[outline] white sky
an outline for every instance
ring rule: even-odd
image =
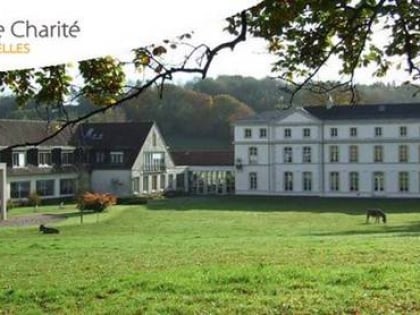
[[[270,72],[273,61],[275,61],[275,56],[268,53],[266,48],[267,44],[264,40],[252,38],[248,38],[246,42],[239,44],[234,51],[223,51],[218,58],[214,61],[209,72],[209,77],[216,77],[221,74],[252,76],[258,78],[262,78],[268,76],[275,76],[275,73]],[[372,76],[373,71],[372,68],[362,68],[356,71],[355,82],[363,84],[368,84],[376,82],[393,83],[400,84],[410,79],[409,75],[404,71],[404,62],[402,62],[403,66],[401,70],[391,69],[388,75],[383,78],[377,78]],[[214,23],[213,25],[201,26],[197,28],[195,37],[210,41],[216,44],[222,39],[227,37],[222,30],[225,25],[224,23]],[[314,79],[319,80],[344,80],[338,74],[340,63],[336,60],[331,60],[319,73]],[[386,42],[387,38],[386,34],[376,33],[375,43],[382,44]]]
[[[30,39],[33,49],[30,55],[14,55],[0,54],[0,70],[34,67],[69,62],[108,55],[125,56],[130,49],[153,43],[193,30],[195,34],[193,38],[196,43],[205,43],[211,46],[230,38],[223,29],[226,25],[223,18],[258,2],[258,0],[221,0],[203,1],[179,0],[175,1],[161,0],[117,0],[88,1],[84,0],[72,0],[71,3],[54,0],[15,0],[3,2],[0,14],[0,25],[8,26],[15,20],[28,20],[33,23],[44,24],[60,22],[72,23],[76,20],[81,28],[81,36],[73,40],[64,39],[48,40]],[[208,75],[214,77],[224,74],[250,76],[260,78],[273,75],[270,71],[273,58],[266,51],[266,43],[261,40],[249,39],[245,42],[239,44],[233,52],[225,50],[214,60]],[[315,79],[324,80],[334,80],[341,79],[337,76],[338,66],[333,62],[323,69]],[[381,81],[401,83],[409,77],[401,70],[393,72]],[[362,83],[371,83],[378,80],[362,69],[356,77],[356,81]],[[0,39],[0,43],[15,44],[15,39],[9,36],[6,31]],[[181,76],[174,80],[185,81],[192,77]]]

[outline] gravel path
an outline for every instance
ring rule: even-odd
[[[0,221],[0,227],[22,226],[35,225],[44,224],[59,221],[64,219],[65,217],[64,215],[52,214],[33,214],[29,215],[24,215],[12,217],[5,221]]]

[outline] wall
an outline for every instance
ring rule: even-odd
[[[54,180],[54,195],[50,196],[42,196],[43,199],[49,199],[63,197],[65,196],[60,194],[60,179],[76,179],[77,184],[78,174],[72,173],[74,174],[68,173],[70,174],[55,174],[47,175],[25,176],[17,176],[11,177],[10,175],[7,179],[7,192],[6,190],[7,199],[10,199],[10,182],[25,182],[30,181],[30,192],[36,192],[36,181],[41,180]],[[77,186],[76,191],[77,193]]]
[[[241,122],[235,126],[235,159],[240,158],[242,162],[242,168],[236,170],[236,186],[238,194],[308,195],[362,197],[382,196],[393,197],[420,197],[420,121],[409,119],[402,121],[330,121],[320,122],[298,112],[282,118],[278,121],[262,121],[258,125],[255,121],[251,123]],[[385,188],[383,192],[374,192],[373,187],[373,173],[377,171],[383,172],[385,179]],[[400,192],[398,172],[408,172],[410,190],[406,192]],[[336,192],[330,190],[330,172],[338,172],[340,177],[340,190]],[[312,192],[307,192],[303,190],[302,178],[305,171],[312,172]],[[359,192],[350,191],[350,172],[359,172]],[[248,164],[248,151],[251,146],[258,147],[258,163],[253,165]],[[293,172],[293,191],[284,191],[284,172]],[[249,190],[249,172],[258,172],[258,188],[255,192]],[[383,145],[384,161],[380,163],[374,161],[374,145]],[[349,157],[349,145],[358,145],[359,162],[350,162]],[[399,145],[407,145],[409,150],[408,155],[408,162],[399,162]],[[338,145],[339,155],[339,162],[330,162],[330,145]],[[284,163],[284,147],[291,147],[293,152],[293,163]],[[303,163],[303,146],[311,146],[311,163]],[[259,128],[268,128],[268,136],[266,140],[258,139],[258,132]],[[253,130],[253,138],[244,138],[244,131],[247,127]],[[407,136],[400,136],[400,126],[407,126]],[[330,128],[337,128],[339,134],[335,137],[330,137]],[[308,139],[302,135],[305,128],[310,128],[311,135]],[[350,127],[357,127],[357,137],[350,136]],[[375,136],[375,127],[382,127],[382,137]],[[291,136],[284,138],[284,132],[286,128],[291,130]]]
[[[132,195],[132,187],[131,170],[93,170],[91,176],[91,187],[93,192],[104,193],[109,193],[114,194],[118,196],[125,196]]]

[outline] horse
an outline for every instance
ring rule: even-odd
[[[39,227],[39,231],[44,233],[45,234],[58,234],[59,232],[59,230],[55,228],[49,227],[47,227],[42,224]]]
[[[371,217],[375,218],[375,223],[379,223],[381,218],[383,223],[386,223],[387,219],[386,218],[386,214],[380,209],[367,209],[366,214],[366,223],[369,223],[370,216]]]

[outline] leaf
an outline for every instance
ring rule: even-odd
[[[162,46],[157,46],[159,47],[154,48],[152,52],[153,55],[155,56],[159,56],[166,53],[167,52],[166,48]]]
[[[155,69],[156,74],[157,73],[159,73],[163,70],[163,66],[162,65],[158,65]]]

